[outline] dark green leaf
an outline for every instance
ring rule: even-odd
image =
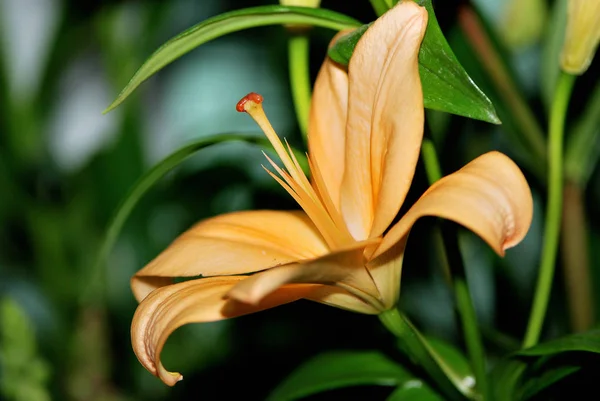
[[[426,339],[429,345],[440,358],[458,378],[459,376],[462,383],[466,383],[470,382],[473,383],[474,379],[474,375],[469,362],[463,353],[450,344],[439,339],[430,337],[428,336]]]
[[[311,359],[299,367],[272,392],[268,399],[274,401],[294,400],[321,392],[345,387],[363,385],[397,386],[413,379],[412,375],[399,365],[388,359],[380,353],[373,351],[336,351],[319,355]]]
[[[430,0],[418,1],[426,7],[429,14],[428,27],[419,52],[419,70],[422,83],[425,107],[431,109],[455,114],[496,124],[501,123],[491,102],[472,80],[461,65],[448,44],[439,26]],[[341,38],[329,49],[329,56],[339,64],[347,65],[358,41],[369,25],[364,25],[356,31]]]
[[[578,351],[596,353],[600,353],[600,329],[596,329],[581,333],[574,334],[546,342],[517,352],[516,355],[525,356],[540,356],[556,354],[566,352],[573,352]]]
[[[522,361],[510,359],[504,359],[497,363],[492,370],[490,376],[490,382],[492,390],[493,398],[496,401],[513,401],[517,400],[517,394],[522,377],[527,365]]]
[[[495,399],[502,401],[525,400],[533,396],[549,386],[580,370],[582,363],[596,363],[597,355],[600,351],[600,329],[596,329],[583,333],[578,333],[543,343],[527,349],[513,353],[511,359],[504,360],[495,367],[491,375]],[[582,358],[582,353],[588,352],[591,358]]]
[[[354,50],[358,42],[363,35],[372,24],[373,23],[365,24],[340,38],[336,42],[328,51],[328,56],[334,61],[340,64],[347,66]]]
[[[105,113],[115,108],[121,103],[144,81],[168,64],[192,50],[209,41],[230,33],[246,29],[260,26],[286,24],[301,24],[318,26],[338,30],[358,27],[360,23],[345,15],[321,8],[294,7],[275,5],[269,5],[242,9],[222,14],[206,20],[186,30],[165,43],[148,58],[125,87],[114,102],[106,109]]]
[[[490,376],[493,392],[494,400],[499,401],[517,401],[529,399],[550,386],[580,370],[581,366],[576,366],[571,363],[558,360],[555,358],[541,357],[531,364],[520,360],[510,359],[504,359],[497,364],[492,371]]]
[[[386,401],[443,401],[442,397],[421,382],[417,380],[397,389],[388,397]]]
[[[382,322],[398,339],[398,347],[417,365],[427,372],[427,373],[447,398],[459,400],[466,397],[471,399],[476,396],[474,391],[472,378],[469,380],[458,371],[454,371],[454,363],[450,363],[436,350],[436,346],[431,344],[405,316],[392,309],[380,314],[379,317]]]
[[[546,370],[538,377],[531,378],[525,383],[520,391],[522,395],[519,398],[523,400],[527,400],[553,384],[563,379],[580,370],[580,366],[572,366],[569,365],[565,366],[559,366]]]

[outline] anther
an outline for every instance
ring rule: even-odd
[[[238,102],[236,106],[236,110],[239,112],[246,112],[247,110],[247,105],[249,106],[252,104],[260,104],[263,102],[263,98],[260,94],[253,92],[251,92],[245,96]]]

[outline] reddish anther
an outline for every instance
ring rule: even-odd
[[[246,111],[244,105],[249,101],[251,101],[257,104],[259,104],[263,102],[263,98],[260,94],[253,92],[251,92],[245,96],[238,102],[236,106],[236,110],[239,112],[244,112]]]

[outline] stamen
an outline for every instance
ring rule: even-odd
[[[287,170],[297,183],[301,183],[300,174],[304,175],[302,171],[298,172],[296,169],[294,164],[289,155],[286,151],[278,136],[274,130],[264,112],[262,105],[263,98],[261,95],[254,93],[250,93],[240,100],[236,106],[236,110],[240,111],[244,111],[250,115],[264,132],[270,142]]]
[[[349,243],[355,241],[347,229],[343,218],[334,205],[332,200],[326,188],[320,171],[316,161],[309,157],[307,158],[314,183],[315,189],[321,201],[324,205],[334,224],[340,231],[345,238],[346,242]]]
[[[265,170],[278,184],[282,186],[303,209],[316,226],[328,245],[332,249],[336,249],[340,246],[336,240],[336,237],[327,228],[322,225],[324,219],[319,219],[317,210],[315,210],[315,205],[310,203],[305,203],[301,196],[293,190],[293,188],[285,181],[287,174],[284,175],[284,180],[283,180],[265,167],[263,166]]]
[[[311,184],[302,170],[290,146],[286,140],[287,150],[286,149],[268,120],[262,106],[263,97],[256,93],[250,93],[239,101],[236,107],[236,111],[248,113],[261,128],[272,145],[287,171],[280,168],[265,154],[266,158],[281,178],[267,170],[270,175],[292,196],[308,215],[319,230],[330,247],[336,249],[352,241],[343,223],[340,226],[340,219],[332,216],[328,207],[324,203]]]
[[[269,174],[291,195],[307,214],[322,234],[329,246],[335,249],[345,244],[340,241],[341,235],[338,228],[335,225],[327,211],[319,201],[315,201],[289,174],[278,166],[263,152],[266,158],[274,169],[284,179],[282,181],[268,170]]]
[[[299,183],[308,195],[315,203],[319,203],[318,197],[307,178],[304,174],[300,174],[301,181]],[[302,172],[302,169],[287,140],[284,141],[287,147],[288,153],[290,156],[295,167],[298,171]]]

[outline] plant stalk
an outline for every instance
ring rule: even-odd
[[[370,0],[370,2],[377,16],[381,16],[383,14],[391,8],[391,1],[387,0]]]
[[[485,352],[474,305],[468,286],[466,271],[460,250],[456,225],[447,221],[442,221],[441,226],[442,236],[446,255],[452,279],[454,292],[463,335],[471,365],[476,378],[476,387],[482,395],[482,400],[490,400],[489,388],[487,376]]]
[[[289,75],[293,101],[300,130],[304,140],[307,141],[307,137],[311,97],[312,93],[309,66],[309,38],[307,30],[302,30],[298,32],[291,31],[289,36],[288,43]]]
[[[486,361],[484,348],[475,310],[467,282],[466,271],[458,243],[458,234],[455,226],[451,222],[441,221],[441,228],[445,258],[447,263],[454,291],[463,334],[470,360],[475,376],[477,388],[482,395],[484,400],[490,399],[485,361]],[[442,177],[441,168],[433,142],[429,139],[424,139],[422,146],[422,154],[426,172],[430,185]]]
[[[553,280],[560,232],[563,197],[563,149],[564,125],[570,97],[575,79],[575,76],[562,72],[558,80],[555,94],[550,113],[548,151],[548,201],[545,220],[544,239],[540,268],[533,304],[523,344],[524,349],[536,345],[539,340],[549,300]]]

